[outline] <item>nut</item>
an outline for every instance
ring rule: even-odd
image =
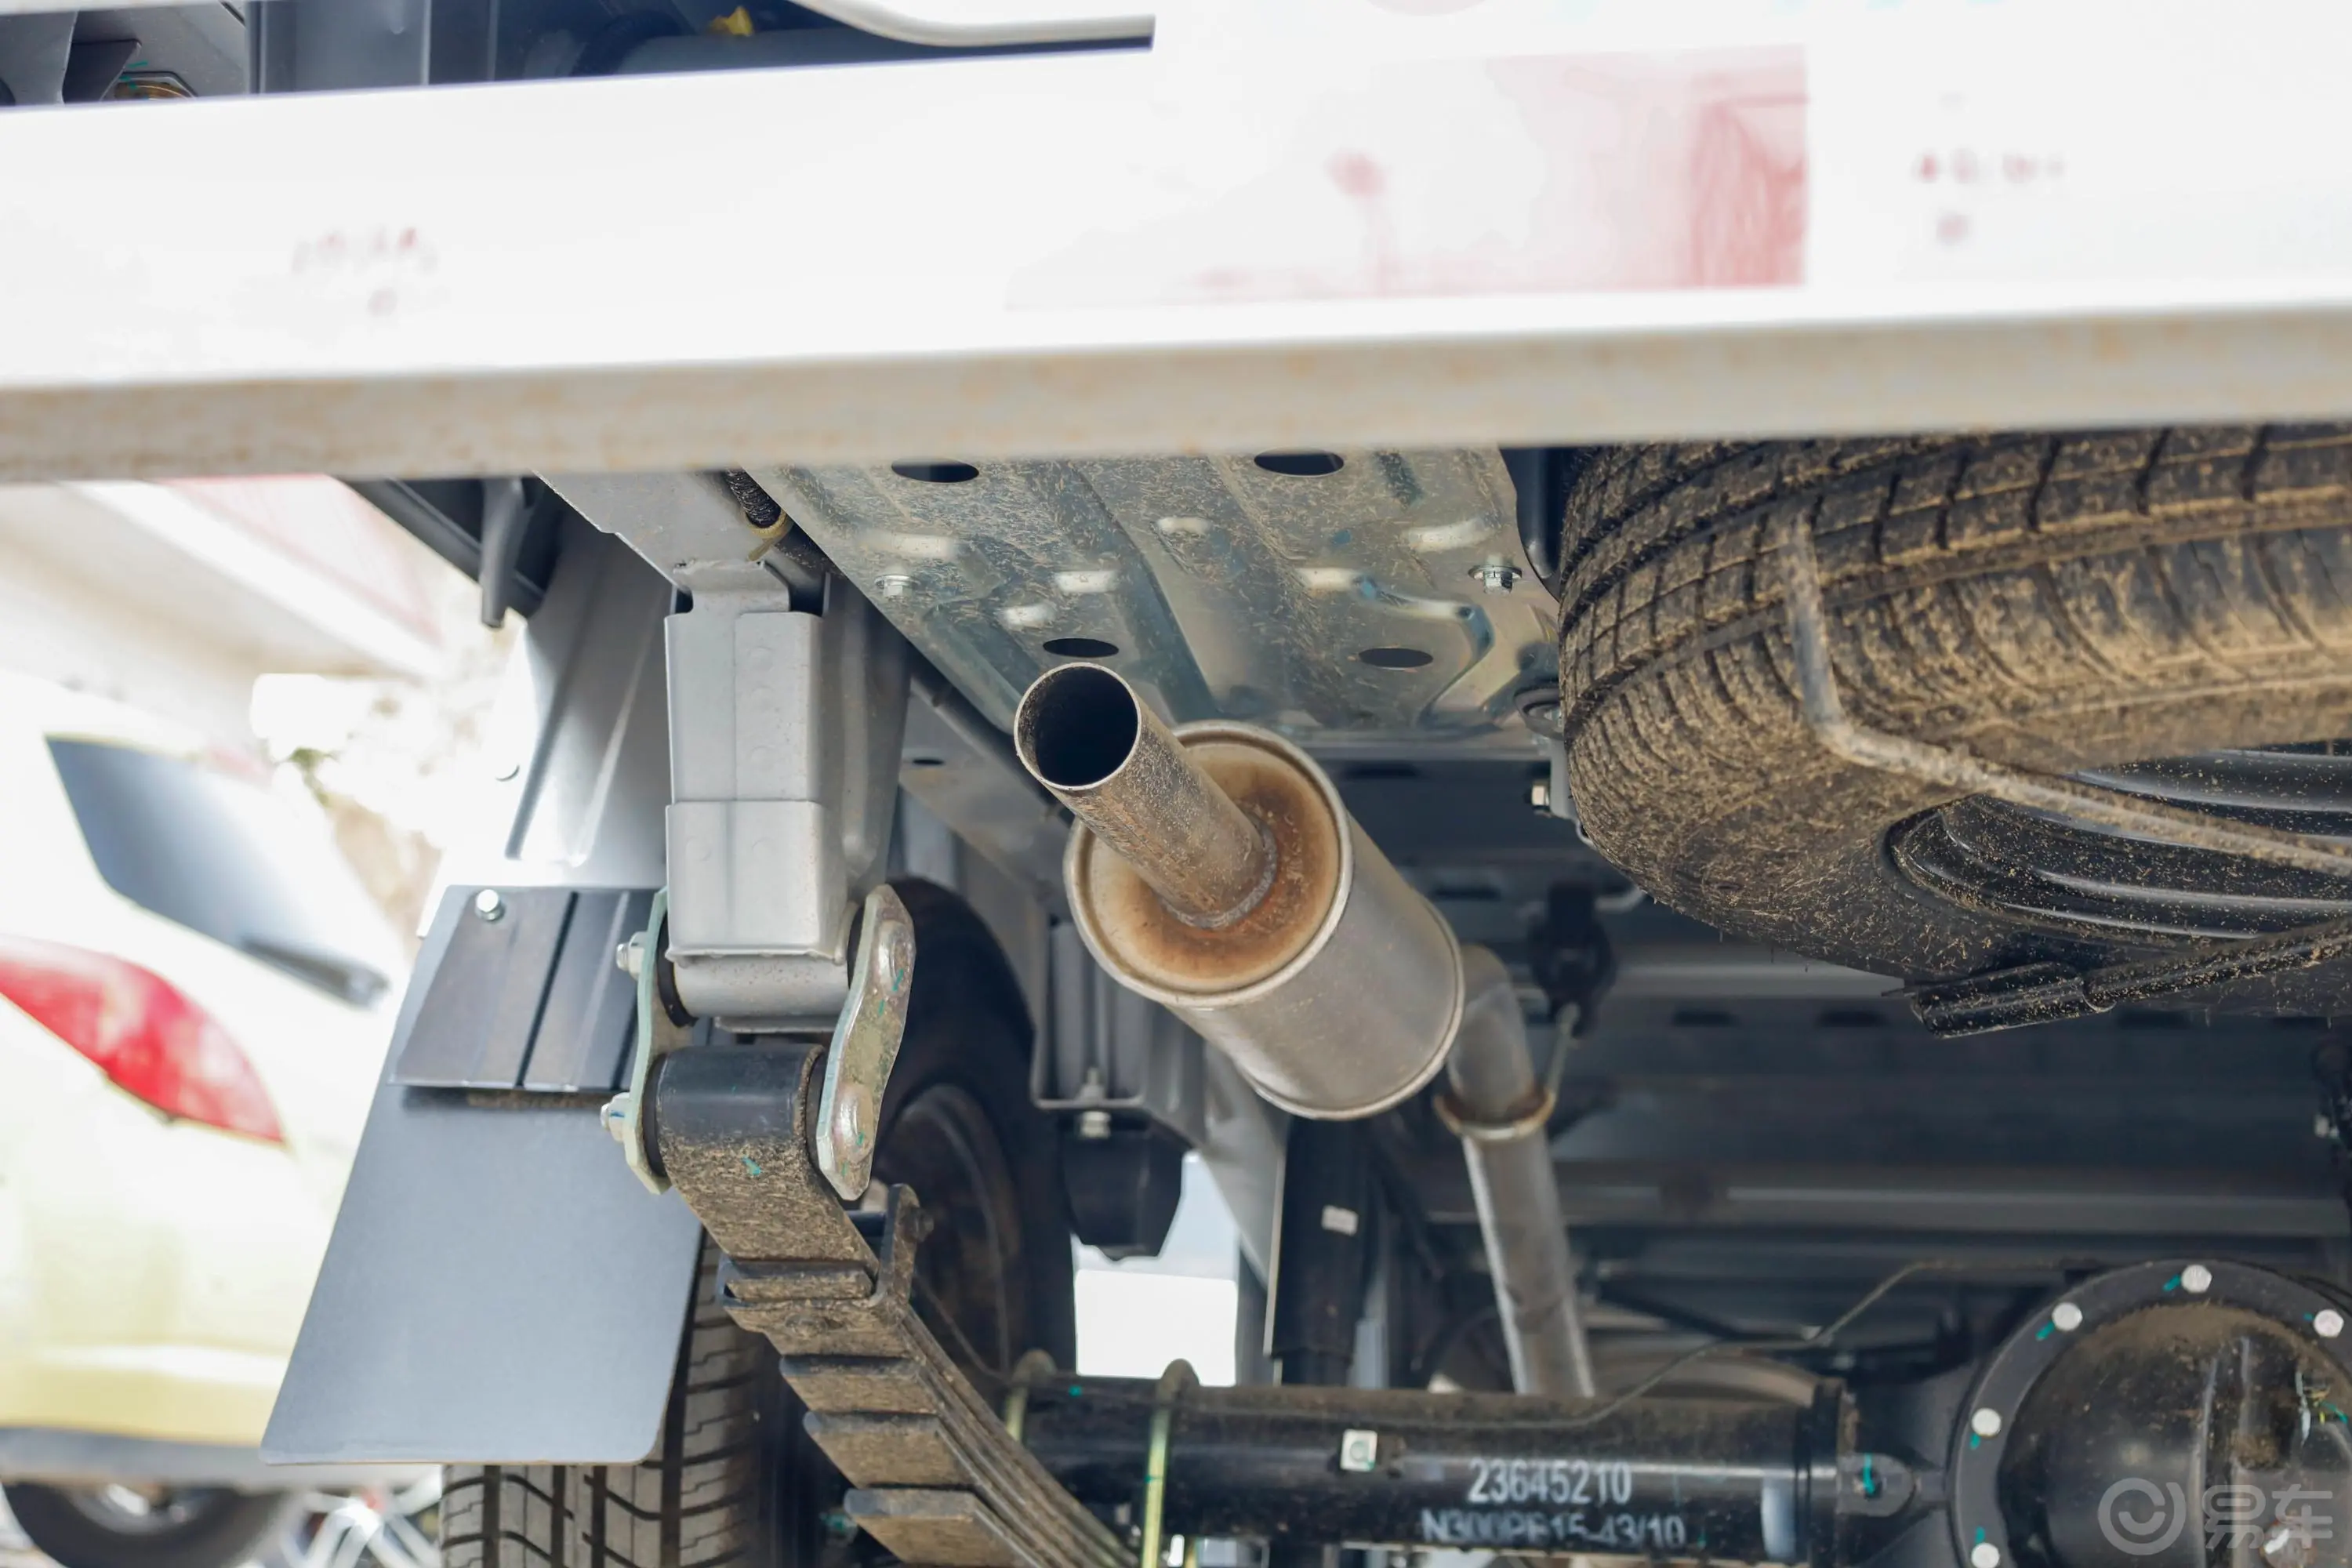
[[[477,893],[473,901],[473,910],[478,918],[486,922],[495,922],[502,919],[507,910],[501,895],[495,889],[485,888]]]
[[[1979,1436],[1988,1438],[1997,1436],[2002,1428],[2002,1417],[1998,1411],[1987,1406],[1977,1409],[1970,1418],[1970,1429]]]
[[[1370,1429],[1348,1429],[1343,1433],[1339,1452],[1339,1469],[1349,1473],[1370,1473],[1378,1468],[1379,1433]]]
[[[2202,1264],[2190,1264],[2182,1270],[2179,1279],[2182,1289],[2192,1294],[2202,1294],[2210,1289],[2213,1282],[2213,1277],[2210,1268]]]
[[[2064,1301],[2058,1304],[2052,1311],[2052,1321],[2057,1330],[2063,1332],[2071,1332],[2079,1328],[2084,1320],[2083,1310],[2078,1305],[2071,1301]]]
[[[1489,561],[1471,569],[1470,574],[1487,593],[1509,593],[1515,585],[1520,574],[1517,568],[1499,561]]]
[[[2319,1310],[2313,1319],[2314,1328],[2319,1336],[2326,1339],[2336,1339],[2343,1333],[2346,1324],[2346,1319],[2340,1311],[2331,1308]]]

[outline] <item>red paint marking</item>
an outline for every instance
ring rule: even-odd
[[[1386,182],[1380,164],[1366,155],[1352,153],[1340,154],[1331,159],[1327,166],[1334,183],[1344,194],[1361,199],[1377,198],[1384,192]]]
[[[1705,51],[1397,62],[1316,103],[1313,114],[1289,122],[1266,163],[1230,184],[1214,181],[1183,209],[1137,227],[1105,228],[1023,275],[1011,290],[1015,307],[1458,296],[1799,286],[1803,280],[1809,205],[1805,61],[1800,48],[1778,47]]]

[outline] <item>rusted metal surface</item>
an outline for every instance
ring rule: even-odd
[[[1130,864],[1089,835],[1079,859],[1070,859],[1070,892],[1127,961],[1119,974],[1194,997],[1214,995],[1264,980],[1306,950],[1329,921],[1342,881],[1345,853],[1341,834],[1309,780],[1248,743],[1205,737],[1188,725],[1186,752],[1261,830],[1273,850],[1274,875],[1264,898],[1243,917],[1223,928],[1205,928],[1181,919],[1155,895]]]
[[[1014,737],[1020,757],[1036,778],[1151,889],[1159,902],[1187,925],[1210,930],[1228,928],[1261,906],[1276,879],[1276,857],[1270,829],[1234,802],[1120,677],[1097,666],[1073,663],[1050,671],[1030,687],[1015,716]]]
[[[1407,883],[1349,815],[1326,773],[1288,741],[1246,725],[1210,723],[1185,725],[1171,735],[1214,790],[1264,833],[1274,852],[1274,875],[1262,898],[1242,917],[1213,929],[1187,921],[1163,902],[1141,872],[1082,821],[1071,837],[1065,878],[1077,931],[1098,962],[1121,984],[1171,1010],[1230,1058],[1268,1101],[1299,1115],[1340,1119],[1377,1113],[1418,1091],[1441,1068],[1463,1011],[1461,952],[1449,925]],[[1125,824],[1145,833],[1183,831],[1140,816]]]

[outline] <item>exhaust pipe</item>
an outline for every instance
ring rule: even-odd
[[[1168,730],[1119,676],[1098,665],[1068,664],[1045,673],[1023,697],[1013,725],[1022,763],[1077,818],[1064,865],[1069,900],[1080,935],[1097,961],[1121,984],[1169,1008],[1230,1058],[1266,1100],[1292,1113],[1322,1120],[1370,1116],[1412,1096],[1443,1068],[1464,1011],[1463,956],[1449,925],[1405,881],[1348,814],[1330,779],[1300,749],[1255,726],[1207,721]]]
[[[1520,1003],[1507,968],[1489,949],[1475,944],[1463,950],[1468,997],[1459,1035],[1448,1063],[1448,1089],[1437,1100],[1438,1114],[1462,1141],[1516,1392],[1558,1398],[1592,1397],[1597,1389],[1547,1130],[1556,1098],[1534,1073]]]

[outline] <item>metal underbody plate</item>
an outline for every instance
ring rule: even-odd
[[[1527,744],[1513,695],[1553,679],[1558,611],[1528,564],[1517,530],[1515,492],[1498,450],[1168,457],[754,470],[805,530],[919,648],[1000,725],[1008,725],[1020,693],[1045,668],[1073,657],[1097,658],[1156,698],[1174,721],[1222,719],[1265,724],[1307,742],[1328,736],[1486,738],[1508,750]]]

